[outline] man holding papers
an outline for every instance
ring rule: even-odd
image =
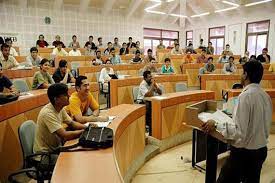
[[[210,120],[203,124],[202,128],[204,132],[209,133],[215,130],[219,131],[231,145],[231,152],[229,157],[222,168],[217,183],[238,183],[242,182],[253,183],[259,183],[262,166],[267,156],[267,148],[268,138],[272,120],[272,102],[269,96],[259,85],[263,75],[263,66],[258,62],[248,62],[243,65],[243,73],[241,77],[241,81],[244,88],[238,99],[238,103],[235,107],[233,113],[233,122],[217,122],[213,120]]]

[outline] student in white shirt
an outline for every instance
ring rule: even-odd
[[[26,64],[30,66],[34,66],[39,67],[40,65],[40,63],[42,59],[38,54],[38,49],[36,47],[32,47],[30,50],[30,56],[29,54],[26,58]]]
[[[236,65],[234,63],[234,58],[235,57],[231,56],[229,58],[229,63],[225,63],[223,69],[223,73],[226,74],[232,74],[236,73],[237,69]]]
[[[92,60],[92,65],[96,66],[104,64],[103,63],[103,61],[101,57],[101,51],[97,50],[96,53],[96,58]]]
[[[75,43],[72,44],[72,49],[69,53],[69,56],[81,56],[81,54],[80,50],[77,49],[77,44]]]
[[[103,90],[104,92],[108,92],[108,83],[111,79],[112,78],[108,75],[110,74],[114,74],[113,68],[110,67],[112,64],[110,60],[108,60],[110,59],[106,60],[106,63],[104,69],[103,67],[100,73],[99,82],[103,84]]]
[[[14,48],[12,46],[12,40],[10,38],[6,38],[5,41],[5,42],[10,48],[10,55],[13,56],[18,56],[18,54]]]
[[[233,122],[218,122],[210,120],[202,125],[202,128],[205,133],[210,133],[216,130],[221,133],[231,146],[231,154],[221,170],[217,183],[238,183],[242,182],[253,183],[260,183],[260,178],[262,166],[267,156],[267,143],[272,121],[272,102],[270,97],[260,86],[263,74],[263,67],[261,63],[257,62],[248,62],[243,65],[243,73],[241,77],[241,84],[245,87],[242,92],[238,97],[238,102],[233,111]]]
[[[171,52],[172,55],[176,55],[183,54],[183,52],[180,48],[180,45],[179,44],[175,44],[175,48],[172,49]]]
[[[53,49],[52,55],[55,56],[67,56],[68,54],[62,47],[63,43],[61,42],[57,42],[56,45],[57,43],[57,47]]]

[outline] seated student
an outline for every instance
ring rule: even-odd
[[[100,116],[99,115],[99,105],[95,99],[90,91],[90,86],[88,80],[86,76],[79,76],[76,80],[75,84],[76,92],[72,93],[69,100],[69,104],[66,108],[66,109],[73,118],[74,119],[78,122],[82,123],[100,121],[108,121],[108,117]],[[92,114],[88,114],[88,109],[92,109]]]
[[[80,45],[78,41],[77,40],[77,36],[75,35],[72,36],[72,41],[69,45],[69,48],[73,48],[73,44],[76,44],[76,47],[79,48],[80,48]]]
[[[26,64],[30,66],[34,66],[38,67],[39,66],[42,59],[38,54],[38,49],[36,47],[32,47],[30,50],[30,56],[29,54],[26,58]]]
[[[0,47],[3,43],[4,45],[4,40],[0,35]]]
[[[130,63],[135,64],[142,63],[143,60],[142,60],[140,51],[138,49],[135,54],[135,56],[131,61]]]
[[[262,50],[262,54],[257,57],[257,60],[263,63],[270,63],[270,55],[268,55],[268,50],[269,49],[265,48]]]
[[[249,61],[257,61],[257,59],[256,55],[251,55],[249,59]]]
[[[184,58],[184,64],[194,63],[194,58],[192,56],[190,51],[188,51]]]
[[[145,72],[145,71],[149,71],[153,74],[154,72],[154,74],[159,73],[159,71],[156,65],[157,62],[153,57],[150,62],[145,65],[142,71]]]
[[[131,48],[135,48],[136,46],[136,44],[132,41],[132,37],[130,37],[128,38],[129,42],[128,41],[127,46],[128,52]]]
[[[165,49],[165,45],[163,45],[163,40],[159,40],[159,46],[158,44],[157,49]]]
[[[6,37],[5,42],[10,48],[10,55],[13,56],[18,56],[18,54],[14,48],[12,46],[12,42],[11,38],[7,38]]]
[[[233,52],[231,51],[230,46],[229,44],[226,44],[226,49],[222,51],[226,53],[225,54],[229,56],[233,56]]]
[[[234,58],[235,57],[231,56],[229,58],[229,63],[225,63],[223,69],[223,73],[226,74],[231,74],[236,72],[237,70],[237,68],[235,64],[234,63]]]
[[[209,74],[215,71],[215,65],[213,63],[213,57],[209,57],[208,60],[208,61],[205,65],[204,67],[200,68],[199,73],[199,75],[204,74]]]
[[[44,58],[44,59],[41,60],[40,65],[40,71],[38,71],[34,74],[33,81],[32,89],[44,89],[49,88],[50,85],[55,83],[51,76],[48,72],[50,65],[49,60]]]
[[[150,71],[145,71],[143,74],[143,78],[144,80],[140,83],[137,98],[137,103],[144,103],[144,101],[143,101],[145,97],[150,97],[163,94],[162,93],[162,92],[158,85],[153,78]]]
[[[2,66],[2,69],[11,69],[16,67],[20,65],[19,64],[14,57],[10,55],[10,47],[5,43],[1,45],[0,64],[1,62]]]
[[[93,36],[89,36],[89,41],[86,42],[84,48],[88,47],[88,45],[90,45],[92,50],[96,50],[97,48],[94,42],[93,41]]]
[[[13,85],[13,83],[4,75],[3,74],[3,70],[1,62],[0,64],[0,93],[1,95],[5,94],[3,95],[7,94],[5,95],[13,94],[17,94],[15,95],[19,94],[19,93]],[[8,89],[4,92],[3,93],[4,89],[4,88]]]
[[[219,58],[218,62],[221,63],[227,63],[229,61],[229,57],[231,57],[226,53],[228,52],[223,51],[221,56]]]
[[[174,70],[172,66],[171,67],[171,62],[170,58],[165,58],[165,62],[164,60],[165,64],[163,66],[162,64],[161,73],[166,74],[173,74],[174,72]]]
[[[104,48],[103,41],[102,37],[99,37],[98,40],[97,49],[102,48]]]
[[[55,83],[61,83],[65,84],[70,83],[74,83],[75,81],[75,80],[72,74],[68,68],[68,64],[66,60],[60,60],[59,62],[59,66],[54,73],[52,77]]]
[[[103,61],[101,55],[101,51],[97,50],[96,53],[96,58],[92,60],[92,65],[96,66],[104,64],[103,63]]]
[[[116,37],[115,36],[113,46],[116,50],[116,48],[119,49],[121,48],[121,46],[118,41],[118,38]]]
[[[144,59],[145,64],[146,63],[150,63],[152,59],[156,59],[153,57],[153,54],[152,49],[148,49],[147,51],[147,55]]]
[[[106,60],[106,64],[105,64],[103,69],[102,67],[99,78],[99,82],[103,84],[103,90],[104,92],[108,92],[108,82],[112,79],[109,74],[115,74],[113,70],[113,68],[111,68],[112,63],[111,62],[110,60]]]
[[[191,52],[191,54],[196,54],[196,51],[194,50],[192,41],[189,41],[188,44],[188,46],[186,46],[185,51],[185,53]]]
[[[214,53],[214,47],[212,46],[212,42],[210,42],[209,41],[208,46],[206,49],[206,54],[213,55]]]
[[[92,45],[88,42],[88,43],[85,47],[85,53],[83,53],[87,56],[91,56],[95,55],[95,50],[92,49]]]
[[[119,55],[116,55],[115,48],[111,48],[110,53],[111,57],[110,58],[111,63],[114,65],[121,64],[121,62],[122,64],[121,59]]]
[[[53,49],[52,54],[52,55],[57,56],[67,56],[68,54],[62,47],[63,43],[62,42],[58,42],[56,43],[57,47]]]
[[[77,122],[73,121],[69,115],[66,112],[64,107],[69,104],[69,98],[68,89],[67,85],[61,83],[57,83],[52,85],[48,88],[47,93],[50,103],[44,106],[39,113],[37,120],[37,124],[35,136],[33,149],[35,153],[44,152],[53,152],[59,147],[66,141],[72,140],[78,138],[82,133],[86,126]],[[49,158],[46,156],[42,156],[41,164],[50,165],[52,169],[53,169],[57,159],[58,155],[53,154],[50,158],[51,162],[49,162]],[[68,125],[70,129],[68,131],[62,126],[62,122]]]
[[[175,44],[175,47],[171,50],[171,54],[174,55],[178,55],[183,54],[183,52],[181,48],[180,50],[180,45],[179,44]]]
[[[120,48],[120,52],[119,55],[124,55],[129,54],[129,52],[127,48],[127,44],[125,42],[122,44],[122,48]]]
[[[204,40],[202,39],[200,39],[200,43],[198,49],[206,49],[205,45],[203,43]]]
[[[69,56],[81,56],[81,54],[80,50],[77,49],[77,45],[78,44],[74,43],[72,45],[72,49],[73,50],[69,51]]]
[[[40,34],[42,35],[39,35],[39,38],[36,42],[36,46],[39,48],[44,48],[49,46],[49,43],[48,45],[47,41],[44,40],[44,35]]]
[[[104,51],[104,55],[110,55],[111,50],[113,47],[111,42],[108,42],[107,47]]]
[[[204,48],[201,53],[197,58],[197,63],[207,63],[208,61],[207,57],[206,56],[206,51]]]
[[[61,37],[58,35],[56,35],[55,39],[57,40],[53,41],[52,45],[55,47],[56,47],[60,44],[62,44],[62,48],[65,48],[65,46],[63,42],[61,41]]]
[[[249,61],[249,51],[246,51],[244,54],[244,56],[240,58],[239,63],[242,64],[243,64]]]
[[[140,42],[138,41],[136,41],[136,50],[139,50],[141,54],[144,54],[144,49],[140,47]]]

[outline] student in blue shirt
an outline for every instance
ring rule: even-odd
[[[170,58],[165,58],[165,63],[162,67],[161,69],[161,73],[166,74],[173,74],[174,72],[174,70],[172,66],[171,67],[171,62]]]
[[[111,58],[110,56],[110,61],[111,61],[113,65],[120,64],[121,64],[121,59],[119,55],[116,55],[115,50],[115,48],[111,48],[110,52]]]

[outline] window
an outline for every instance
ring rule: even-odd
[[[156,29],[144,28],[144,50],[146,55],[148,49],[152,49],[154,55],[156,52],[156,48],[158,44],[159,46],[159,40],[163,40],[163,45],[164,43],[165,47],[172,46],[174,42],[175,39],[179,39],[179,32],[177,31],[164,30],[160,29]]]
[[[246,46],[246,51],[247,49],[250,53],[250,55],[258,55],[262,53],[262,49],[267,47],[268,45],[268,40],[270,21],[268,20],[266,21],[255,22],[249,23],[247,25]]]
[[[225,36],[225,26],[221,26],[223,27],[219,27],[211,28],[209,30],[209,41],[213,43],[212,44],[214,48],[214,54],[216,55],[220,55],[222,52],[224,48]]]
[[[188,42],[190,41],[193,42],[193,31],[186,31],[186,46],[188,46]]]

